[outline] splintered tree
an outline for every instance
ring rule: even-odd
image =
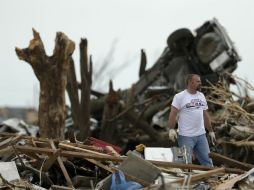
[[[52,56],[47,56],[44,47],[43,43],[38,32],[33,29],[33,34],[34,38],[30,42],[28,48],[23,49],[15,48],[16,53],[19,59],[23,60],[30,64],[40,84],[39,114],[38,117],[39,118],[40,136],[42,137],[64,139],[65,121],[65,92],[67,81],[67,74],[69,67],[71,55],[73,54],[75,47],[75,43],[69,39],[64,33],[58,32],[56,36],[54,52]]]
[[[92,80],[92,58],[88,59],[88,43],[87,39],[81,39],[80,46],[80,73],[81,81],[78,86],[78,84],[75,69],[74,61],[71,59],[70,68],[68,72],[68,74],[67,91],[70,99],[72,112],[72,116],[74,125],[74,129],[78,129],[79,133],[78,137],[80,140],[84,140],[85,138],[89,137],[90,133],[90,95]],[[79,95],[78,91],[80,87],[81,93],[80,92],[81,96],[79,99]]]

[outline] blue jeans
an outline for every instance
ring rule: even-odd
[[[178,143],[180,147],[184,146],[184,145],[188,148],[189,148],[191,154],[187,156],[189,156],[191,157],[187,159],[189,160],[192,161],[192,153],[194,152],[197,157],[197,158],[201,165],[205,165],[208,166],[213,167],[213,163],[211,159],[210,159],[208,155],[210,151],[207,139],[205,134],[197,136],[191,137],[190,137],[178,135]]]

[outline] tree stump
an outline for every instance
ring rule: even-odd
[[[41,137],[64,139],[65,121],[65,92],[67,81],[67,72],[69,68],[70,60],[75,48],[75,43],[69,39],[64,33],[58,32],[56,36],[54,52],[52,56],[47,56],[44,47],[43,43],[38,32],[33,29],[33,34],[34,38],[30,42],[28,48],[23,49],[15,48],[16,53],[20,60],[24,60],[30,64],[40,84],[39,110],[38,113],[40,132]]]

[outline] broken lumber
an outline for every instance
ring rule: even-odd
[[[223,164],[228,166],[231,167],[239,168],[243,170],[247,171],[253,168],[254,168],[254,165],[253,165],[246,163],[241,162],[230,158],[217,153],[211,152],[209,153],[209,157],[213,159],[215,162]]]

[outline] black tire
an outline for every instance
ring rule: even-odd
[[[171,51],[180,51],[184,49],[182,48],[186,48],[189,47],[192,42],[194,41],[194,37],[192,33],[189,29],[185,28],[183,28],[175,31],[170,35],[169,36],[167,40],[168,47],[169,47]]]

